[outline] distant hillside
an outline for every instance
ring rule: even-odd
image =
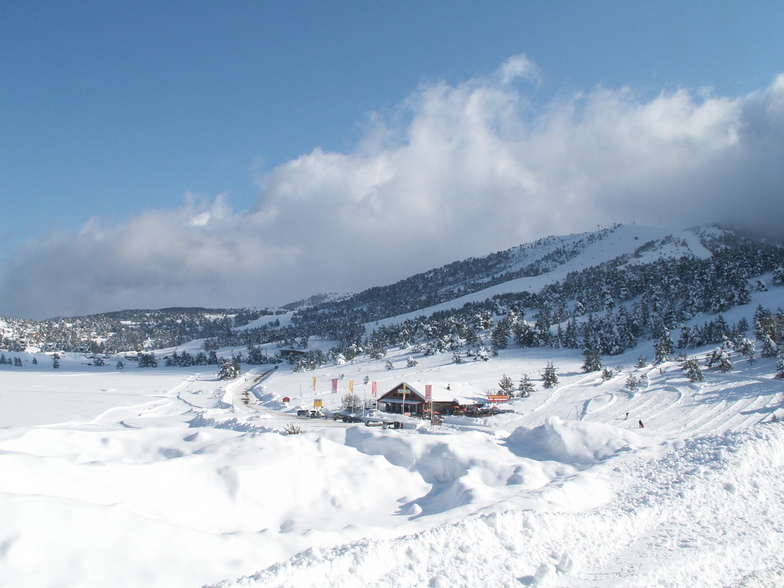
[[[597,231],[560,237],[550,237],[479,258],[471,258],[428,271],[387,286],[376,287],[343,299],[310,306],[296,313],[295,320],[301,324],[327,319],[369,323],[418,311],[441,310],[503,294],[522,292],[536,293],[549,284],[565,279],[571,273],[597,267],[605,269],[647,264],[681,258],[706,260],[723,251],[747,247],[776,252],[783,250],[778,246],[742,237],[733,232],[713,227],[700,227],[678,232],[634,225],[615,225]]]
[[[750,304],[753,292],[779,287],[784,281],[784,247],[715,227],[699,227],[679,232],[633,225],[617,225],[582,234],[550,237],[482,257],[458,261],[396,282],[351,295],[319,295],[277,310],[239,309],[232,310],[175,308],[152,311],[128,311],[39,322],[4,319],[0,323],[0,350],[17,351],[27,348],[104,353],[178,346],[197,339],[204,339],[203,350],[242,345],[249,351],[237,358],[257,363],[272,360],[252,350],[259,344],[307,350],[300,358],[306,367],[362,353],[380,356],[391,346],[414,346],[423,352],[490,353],[507,345],[579,348],[590,347],[602,354],[617,354],[635,346],[638,340],[675,336],[674,345],[692,346],[732,335],[739,336],[744,325],[724,325],[719,315],[736,306]],[[329,353],[308,347],[315,339],[332,341]],[[702,315],[703,325],[685,327]],[[782,339],[776,330],[774,340]]]

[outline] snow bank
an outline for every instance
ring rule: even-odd
[[[601,475],[612,476],[615,495],[608,504],[586,512],[572,513],[516,509],[447,523],[431,529],[392,539],[359,541],[329,549],[311,549],[256,574],[215,585],[222,587],[311,587],[510,586],[724,586],[728,585],[769,586],[784,583],[784,491],[777,471],[784,463],[784,427],[779,424],[693,440],[655,458],[628,460],[608,459],[596,465]]]
[[[623,451],[630,451],[657,444],[656,438],[641,436],[630,431],[609,425],[576,421],[564,421],[556,417],[550,417],[544,425],[529,430],[524,427],[517,428],[507,439],[506,444],[510,451],[517,455],[541,461],[550,460],[584,466],[592,464]]]

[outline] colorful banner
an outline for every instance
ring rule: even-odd
[[[333,394],[337,393],[338,389],[338,380],[337,378],[333,378],[332,381],[332,392]]]
[[[317,379],[315,376],[312,379],[312,383],[313,391],[316,391],[316,387]]]
[[[489,402],[505,402],[509,401],[509,397],[505,395],[492,395],[488,394],[487,398]]]
[[[432,385],[426,385],[425,388],[425,401],[427,402],[431,402],[432,400]]]
[[[377,381],[372,381],[371,390],[372,397],[374,397],[374,399],[377,395]]]
[[[349,380],[348,385],[348,391],[353,394],[353,388],[354,382],[353,380]]]

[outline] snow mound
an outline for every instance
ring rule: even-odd
[[[367,539],[326,549],[316,547],[250,576],[214,585],[221,588],[324,587],[494,586],[505,587],[534,586],[585,587],[620,586],[780,586],[784,580],[784,532],[780,523],[784,514],[784,491],[777,473],[784,464],[784,426],[776,424],[721,435],[693,439],[647,459],[608,459],[595,465],[602,476],[614,471],[614,496],[607,505],[577,513],[515,509],[450,522],[409,535],[377,540]]]
[[[644,437],[633,432],[605,424],[574,421],[564,421],[556,417],[551,417],[543,425],[530,429],[519,427],[510,434],[506,441],[506,445],[510,451],[519,456],[526,457],[540,461],[555,461],[572,464],[576,466],[588,466],[620,452],[627,452],[658,444],[657,440],[649,436]]]

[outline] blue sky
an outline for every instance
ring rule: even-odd
[[[784,4],[777,2],[76,2],[5,2],[0,5],[0,194],[0,315],[37,317],[167,305],[276,305],[325,290],[354,290],[391,281],[468,255],[480,255],[552,233],[589,230],[599,222],[697,223],[738,217],[731,203],[760,175],[750,162],[778,154],[780,134],[779,74],[784,73]],[[754,192],[762,194],[758,212],[777,201],[780,176],[764,174]],[[684,193],[700,201],[684,210],[689,222],[662,213],[656,202],[680,202]],[[511,210],[526,210],[519,224],[494,231]],[[762,141],[741,132],[757,125],[777,131]],[[483,201],[486,227],[469,203]],[[737,170],[716,185],[714,169]],[[389,247],[389,236],[410,233],[404,243]],[[547,211],[555,193],[563,195],[559,210]],[[578,200],[582,215],[565,213]],[[374,235],[387,240],[385,248],[373,244]]]

